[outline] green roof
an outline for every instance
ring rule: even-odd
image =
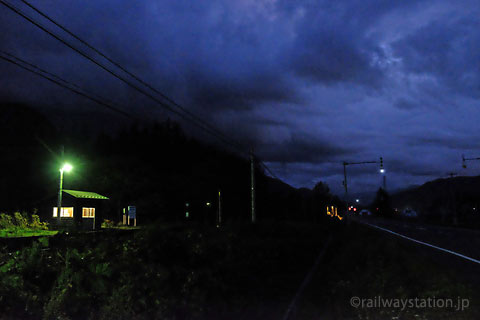
[[[89,199],[106,199],[108,200],[110,198],[101,195],[97,193],[84,191],[71,190],[67,190],[63,189],[63,192],[67,193],[76,198]]]

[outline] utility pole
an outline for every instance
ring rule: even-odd
[[[343,183],[345,191],[345,195],[346,209],[348,212],[348,191],[347,180],[346,167],[348,164],[348,163],[344,161],[343,164],[344,178]]]
[[[63,190],[62,192],[63,186],[63,169],[64,168],[60,169],[59,186],[58,198],[57,207],[57,223],[59,227],[61,223],[62,201],[62,196]],[[61,161],[61,162],[63,166],[64,158],[64,147],[62,144],[60,153]]]
[[[343,183],[345,191],[345,200],[347,204],[347,211],[348,209],[348,191],[347,174],[346,167],[349,165],[371,164],[375,164],[379,163],[380,165],[380,171],[383,175],[383,185],[385,190],[386,185],[386,181],[384,173],[385,173],[385,170],[383,166],[383,159],[384,158],[380,157],[380,161],[373,161],[353,162],[348,162],[344,161],[343,164],[344,174],[344,178]]]
[[[466,161],[475,161],[480,160],[480,157],[466,158],[462,153],[462,166],[465,170],[467,168]]]
[[[458,174],[454,172],[450,172],[446,174],[450,177],[450,179],[448,185],[449,186],[450,198],[450,205],[452,209],[453,219],[453,224],[456,225],[458,224],[458,220],[456,206],[456,197],[453,184],[453,178]]]
[[[386,177],[385,170],[383,164],[383,157],[380,157],[380,173],[382,174],[383,178],[383,189],[386,193]]]
[[[465,170],[467,168],[466,163],[466,161],[476,160],[480,160],[480,157],[469,158],[465,158],[463,154],[462,156],[462,166]]]
[[[217,227],[220,227],[222,222],[222,216],[221,199],[221,192],[219,188],[218,195],[218,210],[217,223]]]
[[[255,201],[255,171],[254,158],[253,149],[250,150],[251,178],[251,217],[252,223],[256,223]]]

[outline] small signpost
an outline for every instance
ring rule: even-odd
[[[133,219],[134,221],[134,226],[136,226],[136,206],[128,206],[128,225],[130,225],[130,219]]]

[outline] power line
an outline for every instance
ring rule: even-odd
[[[109,105],[114,104],[114,103],[98,95],[91,93],[89,93],[85,90],[79,86],[71,82],[70,82],[59,76],[43,69],[32,63],[18,57],[10,53],[0,50],[0,54],[2,54],[14,59],[15,60],[20,62],[39,71],[44,74],[48,75],[48,76],[56,79],[67,85],[75,88],[89,95],[98,99],[98,100],[102,100],[106,103],[111,104]],[[134,117],[133,115],[129,113],[130,117]],[[116,107],[117,109],[121,110],[120,108]],[[123,109],[122,112],[124,112]]]
[[[86,92],[83,88],[71,82],[36,65],[7,52],[0,50],[0,58],[23,69],[39,76],[49,81],[75,93],[99,104],[130,119],[141,120],[130,113],[126,112],[115,106],[110,105],[113,103],[97,95]],[[255,155],[255,158],[259,164],[261,166],[274,178],[280,180],[266,164]]]
[[[265,163],[261,162],[261,164],[269,173],[272,177],[278,180],[280,180],[272,171]]]
[[[201,123],[205,126],[214,131],[218,134],[226,138],[226,136],[220,131],[187,109],[183,107],[167,96],[139,77],[120,65],[120,64],[107,56],[102,52],[72,32],[36,7],[31,4],[25,0],[20,1],[48,20],[65,32],[82,43],[121,70],[151,90],[158,94],[164,99],[190,116],[197,121]],[[243,148],[239,142],[229,139],[236,145]]]
[[[137,91],[143,94],[159,104],[162,107],[186,120],[191,122],[206,132],[210,134],[229,146],[233,147],[243,155],[247,154],[241,144],[234,140],[226,136],[220,131],[199,117],[192,113],[158,90],[151,85],[123,67],[117,62],[110,58],[90,44],[34,6],[25,0],[20,0],[26,5],[46,19],[99,55],[118,68],[143,85],[159,95],[168,102],[184,112],[185,114],[179,112],[136,86],[102,64],[87,54],[66,41],[42,25],[33,18],[28,16],[18,8],[2,0],[0,0],[0,3],[8,8],[68,47],[92,62]],[[278,178],[267,165],[260,160],[260,164],[276,179]],[[54,75],[49,75],[59,79],[63,82],[68,82]],[[190,118],[185,115],[186,113]],[[30,66],[37,67],[32,65]]]
[[[109,73],[129,86],[139,92],[156,102],[162,107],[188,121],[194,124],[206,132],[217,138],[227,145],[233,147],[243,154],[248,154],[242,148],[231,141],[208,128],[197,120],[190,118],[174,109],[165,103],[159,100],[147,92],[146,92],[137,86],[133,84],[119,75],[91,57],[87,54],[66,41],[42,25],[33,18],[30,17],[24,13],[18,8],[3,0],[0,0],[0,3],[9,9],[22,17],[66,46],[75,51]]]
[[[21,68],[37,75],[51,82],[56,84],[77,94],[95,102],[108,108],[111,110],[129,118],[138,119],[131,114],[126,112],[103,101],[98,98],[93,97],[86,93],[81,91],[78,89],[71,87],[59,80],[55,80],[52,76],[48,76],[47,72],[41,71],[43,69],[37,68],[29,67],[22,64],[22,60],[18,58],[18,61],[12,60],[17,58],[12,55],[8,55],[11,57],[6,57],[3,52],[0,52],[0,58]]]
[[[101,97],[87,92],[79,86],[71,82],[66,80],[59,76],[41,68],[34,64],[26,61],[12,54],[0,50],[0,59],[15,65],[23,69],[41,77],[57,85],[95,102],[107,108],[124,116],[140,121],[143,119],[138,118],[130,113],[126,112],[106,101]],[[57,156],[38,136],[34,137],[51,153],[56,156]],[[270,170],[269,172],[274,176],[274,175]],[[265,166],[262,162],[261,164]]]
[[[272,171],[262,160],[257,157],[256,158],[257,160],[260,165],[274,178],[278,180],[280,180]]]

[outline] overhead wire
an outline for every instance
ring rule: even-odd
[[[86,41],[81,38],[77,35],[65,27],[42,11],[25,0],[19,0],[29,7],[68,34],[79,41],[93,51],[124,72],[137,81],[146,87],[153,91],[159,95],[164,99],[205,126],[214,131],[218,134],[226,137],[223,133],[216,128],[211,125],[207,122],[185,108],[180,105],[172,99],[167,96],[138,76],[129,71],[117,62],[107,56],[102,52]],[[242,147],[240,143],[229,138],[230,141],[238,146]]]
[[[13,54],[0,50],[0,59],[3,60],[43,78],[59,86],[75,93],[103,106],[128,118],[137,120],[138,122],[143,120],[130,113],[122,110],[118,107],[113,105],[97,95],[89,93],[78,85],[67,80],[30,62],[20,58]],[[55,156],[57,156],[45,142],[36,135],[35,137],[40,144],[46,148],[49,152]]]
[[[46,19],[65,32],[80,42],[141,84],[157,94],[165,100],[183,112],[183,114],[165,103],[157,99],[150,94],[128,81],[84,52],[68,42],[44,26],[33,18],[22,12],[22,10],[3,0],[0,0],[0,3],[23,18],[82,56],[106,71],[132,88],[156,102],[162,107],[199,127],[206,132],[238,151],[244,155],[248,154],[244,150],[242,145],[236,141],[227,137],[220,131],[183,107],[155,88],[151,85],[123,67],[117,62],[107,56],[102,52],[78,36],[37,8],[25,0],[19,0]],[[120,113],[126,113],[97,98],[93,98],[87,94],[79,92],[67,86],[67,89],[84,96],[112,110],[120,111]],[[279,179],[268,166],[264,162],[257,158],[260,164],[272,177]],[[68,84],[69,82],[43,70],[42,72]],[[60,85],[61,84],[48,77],[47,79]],[[39,74],[22,66],[21,67],[31,72]],[[36,69],[41,70],[33,65],[29,65]],[[77,85],[69,84],[79,89]]]
[[[66,89],[108,108],[111,110],[129,118],[138,119],[138,118],[131,114],[120,109],[105,102],[101,100],[97,97],[93,97],[86,93],[81,91],[81,89],[73,87],[68,85],[63,81],[59,79],[54,79],[54,76],[49,76],[47,72],[42,71],[42,69],[33,67],[26,63],[22,64],[22,60],[11,55],[6,56],[3,51],[0,51],[0,59],[4,60],[17,66],[23,69],[39,76]],[[15,61],[16,58],[19,61]]]
[[[2,54],[31,67],[51,77],[56,79],[61,82],[67,85],[77,89],[91,96],[103,101],[108,104],[112,105],[114,103],[105,98],[93,93],[87,91],[78,85],[67,80],[53,73],[41,68],[38,66],[19,57],[5,51],[0,50],[0,54]],[[120,111],[125,112],[120,107],[114,107]],[[127,113],[132,117],[135,117],[131,113]],[[114,110],[116,112],[118,111]]]
[[[206,127],[201,123],[172,108],[172,107],[156,98],[154,96],[138,87],[122,77],[81,50],[77,48],[34,19],[23,12],[18,8],[4,0],[0,0],[0,3],[26,20],[31,23],[57,40],[68,47],[81,55],[101,68],[126,84],[132,88],[146,96],[157,103],[157,104],[180,117],[185,120],[189,121],[206,132],[214,136],[225,144],[235,149],[244,155],[247,154],[243,149],[231,141],[215,132],[213,130]]]

